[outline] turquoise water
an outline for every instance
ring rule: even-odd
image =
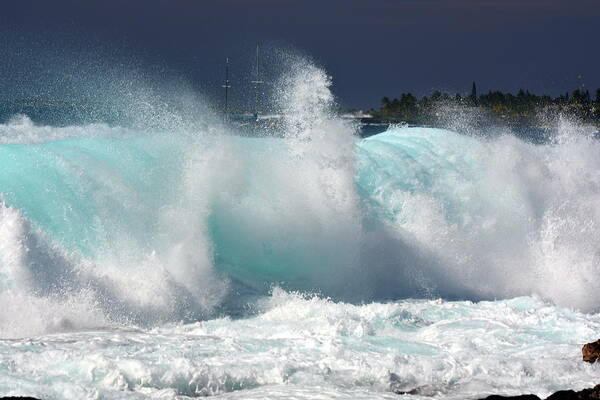
[[[329,76],[314,66],[303,65],[281,81],[279,132],[243,138],[236,126],[212,122],[187,124],[181,116],[149,124],[151,128],[112,126],[104,123],[63,126],[36,125],[22,115],[0,127],[0,395],[29,395],[51,399],[184,399],[203,396],[238,399],[390,399],[410,390],[412,398],[476,399],[488,394],[535,393],[543,397],[556,390],[595,385],[598,366],[581,363],[580,346],[598,337],[600,206],[600,143],[582,127],[562,121],[543,143],[534,144],[511,135],[493,137],[422,127],[396,127],[362,140],[356,127],[334,116]]]
[[[163,204],[168,194],[156,187],[158,182],[167,182],[172,179],[173,167],[177,157],[172,144],[163,139],[152,142],[142,138],[126,140],[120,139],[92,139],[83,138],[56,141],[38,144],[9,144],[0,146],[0,183],[4,202],[21,210],[25,216],[63,245],[70,250],[77,250],[87,256],[92,256],[95,248],[105,246],[108,239],[102,231],[109,224],[122,224],[140,233],[140,237],[136,237],[142,244],[145,240],[142,234],[148,231],[155,218],[151,218],[152,213]]]
[[[509,136],[491,141],[430,128],[394,128],[365,140],[343,136],[345,147],[330,139],[254,138],[220,135],[111,134],[25,143],[16,140],[0,145],[0,182],[3,204],[0,208],[0,333],[0,393],[57,399],[106,398],[185,398],[208,395],[223,398],[396,398],[394,391],[412,391],[415,398],[478,398],[480,394],[533,392],[542,395],[564,388],[583,388],[595,383],[595,367],[580,363],[580,344],[595,339],[599,321],[594,311],[597,262],[594,250],[599,179],[593,170],[600,147],[586,137],[539,147]]]
[[[87,274],[103,274],[102,269],[139,273],[139,264],[157,263],[163,277],[185,287],[190,279],[199,285],[192,297],[201,297],[206,276],[257,294],[267,293],[274,284],[292,290],[315,292],[345,301],[364,301],[426,296],[476,300],[536,294],[562,305],[589,309],[595,307],[594,298],[579,298],[566,290],[593,285],[588,279],[597,269],[594,241],[597,195],[597,174],[578,175],[578,169],[595,166],[596,140],[584,137],[565,144],[532,145],[511,137],[484,140],[434,128],[392,128],[368,139],[348,139],[353,146],[341,152],[334,146],[325,153],[306,146],[315,146],[295,139],[155,134],[75,138],[36,143],[9,143],[0,145],[0,187],[5,207],[20,218],[37,241],[71,259],[68,265],[86,264]],[[562,277],[570,277],[573,268],[580,268],[569,289],[560,283]],[[96,285],[98,277],[79,279],[78,286]],[[212,294],[210,304],[222,303],[221,295]],[[196,313],[186,308],[179,317]],[[492,276],[495,283],[482,283]],[[32,273],[41,267],[34,262]]]

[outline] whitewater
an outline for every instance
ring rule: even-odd
[[[47,399],[182,399],[206,396],[231,399],[392,399],[400,397],[453,399],[480,398],[490,394],[534,393],[544,397],[559,389],[580,389],[597,384],[598,366],[581,363],[580,345],[597,339],[600,331],[600,246],[600,142],[583,128],[562,119],[544,143],[532,143],[510,134],[492,136],[425,127],[392,126],[385,132],[361,140],[355,125],[335,115],[330,76],[310,62],[296,63],[280,76],[274,99],[283,118],[276,132],[241,133],[239,126],[208,118],[186,125],[185,117],[169,118],[167,123],[129,126],[105,123],[53,126],[34,123],[26,116],[15,116],[0,126],[0,395],[27,395]]]

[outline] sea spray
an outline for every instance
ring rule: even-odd
[[[279,136],[237,136],[237,127],[196,117],[187,128],[181,117],[166,118],[146,129],[95,124],[71,127],[38,126],[23,116],[0,126],[0,184],[4,217],[2,230],[11,234],[1,249],[2,290],[44,300],[85,298],[89,315],[100,315],[98,324],[154,326],[170,321],[195,321],[242,308],[277,285],[287,289],[317,293],[350,302],[426,297],[475,300],[535,295],[561,305],[592,311],[597,307],[595,276],[599,265],[597,249],[600,177],[595,173],[600,147],[595,139],[573,131],[567,123],[559,128],[570,135],[537,146],[508,135],[492,138],[467,136],[441,129],[397,127],[363,141],[355,137],[355,127],[335,116],[330,77],[312,63],[297,61],[279,78],[275,100],[284,117]],[[30,251],[32,236],[50,250]],[[5,336],[22,335],[27,329],[6,328]],[[171,130],[167,121],[177,121]]]
[[[538,294],[559,304],[589,310],[596,308],[596,299],[588,294],[595,286],[593,277],[599,265],[597,248],[600,182],[595,166],[600,150],[598,141],[587,135],[573,135],[566,139],[559,135],[552,145],[532,145],[511,136],[489,139],[472,138],[447,131],[427,128],[399,128],[363,141],[358,145],[361,162],[358,182],[363,191],[371,194],[368,198],[369,207],[407,243],[412,243],[435,262],[423,264],[425,277],[439,276],[444,278],[428,279],[444,297],[498,298],[529,294]]]
[[[6,338],[40,334],[46,332],[57,332],[84,329],[107,324],[107,319],[98,306],[97,294],[87,288],[76,284],[79,263],[77,259],[52,243],[42,231],[36,228],[16,210],[0,202],[0,264],[1,268],[0,301],[3,307],[0,316],[0,336]]]
[[[580,344],[596,339],[600,321],[597,311],[600,219],[600,145],[579,126],[562,119],[554,132],[537,144],[508,135],[492,135],[458,126],[457,131],[399,126],[365,140],[358,140],[355,127],[336,116],[330,76],[310,62],[295,57],[278,79],[272,102],[283,116],[278,132],[255,130],[252,138],[241,127],[221,123],[210,114],[190,115],[165,103],[143,88],[110,102],[112,121],[56,127],[33,123],[27,116],[17,116],[0,127],[0,394],[55,399],[175,399],[204,396],[232,399],[296,398],[391,399],[406,391],[416,397],[448,399],[479,398],[488,393],[548,395],[559,389],[580,389],[596,384],[596,366],[580,362]]]

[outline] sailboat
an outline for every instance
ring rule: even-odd
[[[224,83],[222,86],[225,90],[224,116],[224,119],[226,123],[229,119],[228,100],[228,92],[231,87],[231,85],[229,79],[229,59],[227,56],[226,60],[225,73],[225,78]]]
[[[255,79],[251,82],[254,86],[255,97],[254,102],[254,109],[253,116],[255,121],[259,121],[258,120],[259,96],[260,88],[264,82],[260,79],[260,69],[259,48],[259,45],[256,46],[256,74]]]
[[[254,72],[254,78],[250,83],[253,85],[254,93],[253,105],[251,113],[235,114],[230,112],[229,107],[229,91],[232,86],[229,77],[229,72],[230,60],[226,57],[225,72],[225,78],[222,87],[224,90],[224,122],[237,126],[236,133],[251,136],[263,136],[266,134],[270,136],[276,136],[280,122],[281,115],[260,115],[260,111],[262,87],[265,83],[261,78],[260,49],[258,45],[256,47],[256,61]]]

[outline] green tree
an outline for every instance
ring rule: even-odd
[[[476,83],[474,82],[473,81],[472,86],[470,97],[469,97],[472,104],[475,105],[477,104],[477,92]]]
[[[572,102],[576,104],[580,104],[583,102],[584,96],[580,89],[577,89],[573,91],[571,96]]]

